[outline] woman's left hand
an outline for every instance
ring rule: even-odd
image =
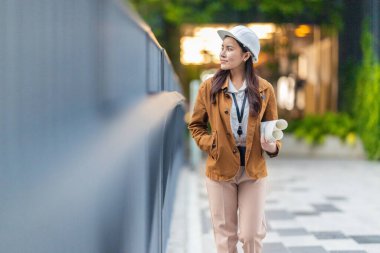
[[[265,141],[265,139],[263,135],[261,137],[261,145],[262,149],[270,153],[276,153],[277,149],[276,142],[269,142]]]

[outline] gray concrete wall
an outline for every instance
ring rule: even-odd
[[[173,196],[178,172],[183,163],[182,147],[185,129],[183,121],[183,98],[180,86],[164,49],[159,45],[146,24],[126,6],[116,0],[36,0],[32,1],[10,0],[0,0],[0,204],[0,252],[81,252],[163,252],[168,234]]]

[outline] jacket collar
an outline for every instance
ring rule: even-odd
[[[258,76],[257,78],[259,82],[259,92],[261,92],[267,88],[268,88],[268,85],[263,81],[261,77]],[[228,90],[228,88],[230,76],[227,76],[227,77],[224,83],[221,88],[221,91],[222,89],[225,94]]]
[[[236,88],[230,79],[229,80],[228,91],[231,93],[236,93],[243,92],[245,91],[247,87],[245,79],[242,85],[239,89],[236,89]]]

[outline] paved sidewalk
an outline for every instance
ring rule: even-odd
[[[380,163],[354,160],[341,161],[333,160],[305,160],[276,158],[268,160],[268,186],[266,206],[266,213],[268,229],[267,235],[264,240],[264,253],[380,253]],[[204,182],[204,164],[202,164],[199,171],[192,171],[186,168],[181,174],[178,188],[168,248],[168,253],[194,252],[201,253],[216,253],[211,223],[206,189]],[[238,244],[239,253],[243,253],[240,242]]]

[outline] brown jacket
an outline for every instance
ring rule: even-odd
[[[188,127],[196,143],[201,150],[207,152],[208,156],[206,162],[206,176],[214,180],[221,181],[225,181],[234,177],[239,170],[240,166],[240,154],[236,146],[232,132],[230,122],[230,111],[232,103],[231,97],[222,91],[228,89],[228,77],[221,90],[217,95],[215,104],[211,104],[210,96],[211,88],[211,77],[200,85],[193,112]],[[249,177],[256,179],[267,176],[267,170],[260,139],[260,122],[278,119],[276,98],[273,87],[269,82],[258,76],[259,84],[259,90],[262,100],[262,109],[258,118],[249,115],[248,120],[246,143],[245,169]],[[281,147],[281,142],[277,140],[276,144],[278,152],[271,154],[265,151],[269,157],[276,157]],[[211,128],[211,133],[208,132],[207,127],[208,120]]]

